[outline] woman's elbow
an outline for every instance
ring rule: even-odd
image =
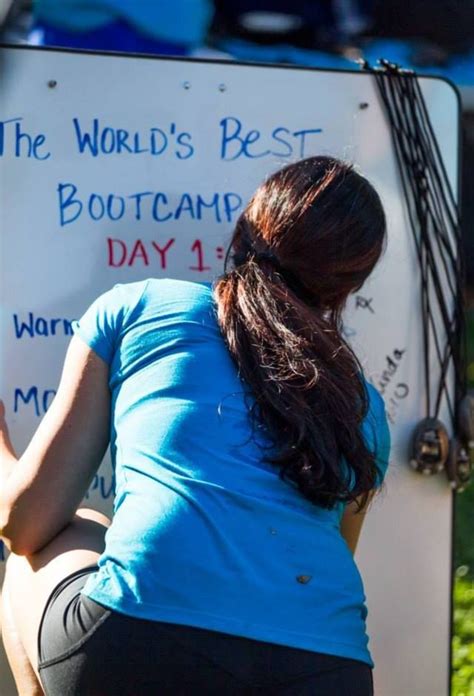
[[[42,546],[34,530],[27,530],[20,527],[12,518],[5,515],[0,515],[0,538],[8,550],[16,555],[23,556],[29,556],[38,551]]]
[[[31,548],[31,544],[25,543],[25,540],[19,535],[12,530],[12,525],[5,521],[0,522],[0,539],[4,545],[10,552],[20,556],[27,556],[34,552]]]

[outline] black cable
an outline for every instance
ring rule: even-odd
[[[404,71],[394,64],[382,59],[379,68],[373,68],[364,60],[361,68],[373,74],[389,125],[413,240],[420,271],[420,295],[426,395],[426,416],[437,419],[444,401],[446,403],[453,430],[457,430],[459,404],[466,391],[464,329],[463,284],[465,266],[461,245],[461,230],[460,213],[416,74],[412,71]],[[439,372],[434,378],[432,368],[432,355],[438,363]],[[455,380],[449,378],[452,371]]]

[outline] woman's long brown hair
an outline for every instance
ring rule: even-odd
[[[320,156],[309,158],[283,168],[268,178],[258,189],[237,222],[227,255],[233,266],[215,284],[219,326],[252,398],[251,416],[254,426],[264,429],[272,442],[271,453],[265,457],[279,468],[281,476],[298,487],[302,494],[314,503],[332,509],[337,501],[350,501],[361,495],[360,508],[366,504],[369,492],[376,486],[377,470],[374,454],[368,449],[361,432],[361,424],[368,411],[368,396],[359,362],[342,335],[341,313],[348,295],[362,285],[381,255],[385,238],[385,216],[379,196],[369,182],[348,164],[333,158]]]

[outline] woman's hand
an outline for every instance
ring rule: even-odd
[[[8,437],[8,428],[5,417],[5,406],[3,400],[0,399],[0,437],[4,438],[3,437],[5,432],[6,433]]]

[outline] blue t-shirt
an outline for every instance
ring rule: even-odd
[[[117,286],[94,302],[74,329],[97,354],[110,365],[110,387],[112,398],[111,451],[116,480],[113,523],[106,533],[106,548],[99,560],[99,570],[89,578],[82,592],[96,601],[126,615],[210,629],[259,640],[361,660],[373,666],[365,626],[367,612],[362,579],[339,527],[344,505],[328,510],[312,504],[295,487],[280,479],[276,467],[263,461],[260,436],[251,438],[245,390],[217,325],[212,285],[168,279],[151,280]],[[388,463],[389,435],[383,400],[369,384],[370,410],[363,427],[368,444],[377,451],[378,465],[384,474]]]

